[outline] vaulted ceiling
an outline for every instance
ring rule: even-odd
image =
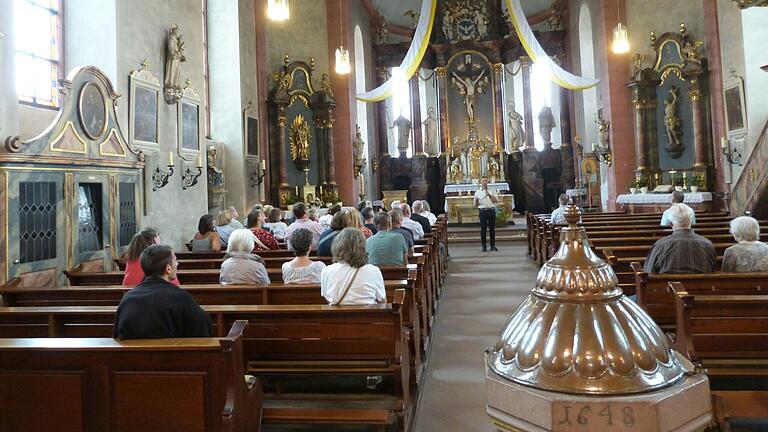
[[[376,9],[383,15],[388,24],[409,28],[413,28],[414,24],[411,18],[404,14],[410,10],[417,12],[420,10],[422,0],[371,0]],[[554,0],[521,0],[522,7],[527,16],[531,16],[544,11],[549,8]],[[500,0],[502,4],[502,10],[506,12],[506,0]]]

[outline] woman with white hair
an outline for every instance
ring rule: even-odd
[[[738,243],[730,247],[725,250],[722,265],[722,272],[755,272],[768,270],[768,245],[758,240],[760,227],[758,222],[754,218],[747,216],[741,216],[732,220],[730,224],[730,233]]]
[[[227,252],[225,261],[221,264],[220,279],[220,283],[225,285],[234,284],[269,284],[270,280],[263,261],[259,256],[252,253],[255,243],[254,235],[247,229],[237,229],[230,235],[227,247]]]

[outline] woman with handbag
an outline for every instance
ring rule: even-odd
[[[365,247],[365,236],[359,229],[349,227],[343,229],[335,238],[332,245],[333,264],[324,268],[321,277],[321,293],[330,305],[364,305],[386,302],[386,295],[382,273],[378,267],[369,264]]]

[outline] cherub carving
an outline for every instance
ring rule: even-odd
[[[699,40],[692,43],[690,41],[686,41],[682,49],[682,52],[688,62],[691,62],[699,65],[700,67],[702,64],[701,55],[699,50],[703,45],[703,41]]]

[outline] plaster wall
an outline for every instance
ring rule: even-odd
[[[639,53],[648,56],[646,62],[651,63],[654,58],[654,52],[650,44],[650,32],[654,31],[658,36],[666,32],[679,32],[681,23],[685,23],[688,35],[695,40],[704,40],[704,10],[702,1],[635,0],[626,0],[626,16],[622,16],[627,22],[630,47],[630,53]],[[706,53],[706,46],[701,50]]]
[[[117,44],[117,79],[115,83],[118,93],[123,95],[117,108],[118,117],[124,133],[127,134],[128,116],[129,73],[139,68],[143,59],[148,59],[150,71],[162,82],[164,76],[165,38],[171,25],[176,22],[185,41],[185,61],[182,65],[180,80],[182,85],[188,78],[205,103],[203,92],[203,51],[202,6],[200,0],[169,0],[160,2],[149,0],[116,0]],[[167,186],[155,192],[145,183],[147,213],[143,216],[142,225],[157,227],[163,235],[163,241],[180,250],[184,243],[190,240],[195,233],[199,217],[207,212],[206,172],[202,174],[196,186],[182,191],[181,174],[183,166],[177,152],[177,105],[170,105],[161,99],[159,111],[159,157],[150,156],[146,165],[146,173],[153,171],[159,162],[164,165],[169,152],[173,152],[176,165],[176,172]],[[204,106],[200,106],[200,134],[204,135]],[[70,51],[80,48],[69,46]]]
[[[114,84],[118,76],[117,64],[117,38],[116,1],[90,0],[66,0],[65,5],[64,16],[66,21],[64,26],[65,34],[64,38],[66,47],[76,47],[76,49],[65,49],[65,64],[68,71],[78,66],[85,65],[92,65],[101,69]]]
[[[258,98],[258,87],[257,83],[258,75],[256,45],[256,13],[264,13],[262,8],[253,1],[237,1],[239,10],[240,78],[239,83],[240,87],[241,113],[251,103],[255,110],[260,121],[266,121],[267,113],[260,112],[260,106]],[[244,191],[239,197],[232,196],[231,203],[237,207],[241,213],[241,218],[245,218],[247,213],[243,213],[253,204],[262,200],[264,196],[262,187],[250,187],[250,176],[255,170],[255,166],[246,165],[245,171],[239,180]],[[260,158],[264,159],[266,155],[260,154]],[[243,118],[241,114],[241,131]],[[243,150],[241,154],[245,154],[243,142]]]
[[[376,119],[376,103],[357,102],[356,107],[357,111],[363,110],[363,113],[357,112],[357,118],[365,116],[367,124],[367,132],[363,138],[367,145],[368,163],[364,170],[365,180],[365,192],[368,200],[380,198],[377,193],[379,189],[376,176],[372,169],[372,161],[378,154],[378,145],[375,125]],[[365,71],[364,78],[366,91],[375,88],[375,67],[369,15],[362,2],[351,2],[352,9],[347,30],[353,34],[355,26],[359,26],[361,32]],[[350,58],[351,63],[355,65],[356,59]],[[354,50],[350,47],[351,56],[355,55]],[[353,76],[349,79],[357,80]]]
[[[332,79],[328,58],[328,44],[326,34],[326,2],[317,0],[291,0],[290,5],[291,14],[289,20],[281,22],[266,20],[267,29],[266,33],[268,74],[276,72],[278,68],[283,65],[283,56],[288,53],[290,60],[303,60],[309,62],[310,57],[314,57],[316,65],[314,76],[318,78],[324,73],[328,73]],[[273,88],[271,80],[268,87]],[[353,29],[355,24],[349,23]]]
[[[5,1],[0,6],[0,141],[2,141],[8,136],[17,135],[19,127],[18,118],[18,105],[16,92],[15,75],[15,38],[14,34],[15,30],[13,17],[14,15],[14,2],[10,1]]]

